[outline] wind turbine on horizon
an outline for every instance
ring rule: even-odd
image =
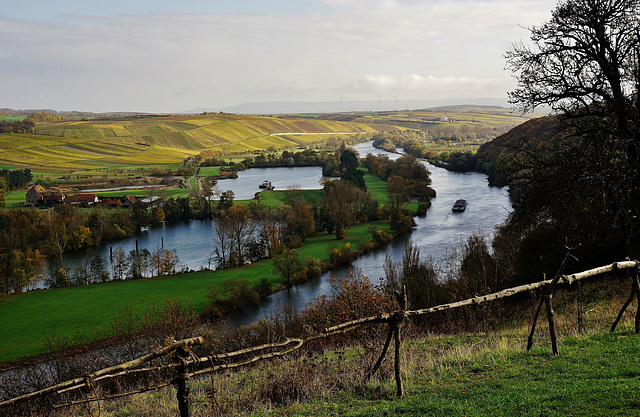
[[[343,109],[343,100],[345,97],[344,98],[340,92],[340,110],[342,113]]]
[[[383,92],[382,92],[378,95],[377,96],[379,100],[379,112],[381,109],[381,97],[383,94]]]
[[[398,108],[397,107],[397,97],[399,93],[398,91],[396,94],[396,95],[393,96],[395,100],[395,110],[397,113]]]

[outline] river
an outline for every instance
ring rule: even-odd
[[[451,264],[455,249],[469,236],[475,231],[485,234],[489,239],[493,236],[495,227],[504,221],[512,209],[506,188],[489,187],[486,175],[478,173],[462,173],[449,171],[424,162],[431,173],[432,185],[438,196],[432,200],[432,205],[425,216],[415,218],[417,226],[412,233],[395,239],[388,245],[364,255],[353,261],[350,266],[330,271],[317,278],[277,293],[256,307],[246,308],[235,313],[229,319],[230,324],[235,325],[248,324],[268,314],[280,306],[290,306],[300,311],[315,298],[332,290],[328,280],[332,275],[339,276],[346,274],[349,268],[358,268],[375,283],[379,283],[384,274],[383,265],[387,254],[395,261],[400,260],[402,249],[407,241],[414,242],[423,257],[431,257],[438,268],[445,269]],[[371,153],[377,154],[384,153],[395,159],[401,155],[386,152],[373,148],[370,142],[353,146],[361,156]],[[468,200],[466,212],[454,213],[450,210],[454,202],[461,198]]]
[[[359,268],[376,284],[383,275],[383,264],[387,254],[396,261],[400,259],[402,248],[408,240],[416,244],[423,257],[430,256],[438,267],[443,268],[451,264],[450,259],[455,248],[475,231],[480,231],[491,237],[496,226],[504,221],[512,208],[506,188],[490,187],[484,174],[451,172],[424,162],[431,172],[432,186],[438,193],[426,215],[415,219],[417,226],[412,233],[395,239],[388,245],[356,259],[349,267]],[[82,263],[88,256],[99,254],[108,261],[110,248],[121,245],[127,253],[135,248],[137,239],[139,247],[151,250],[157,246],[176,251],[183,265],[194,270],[210,266],[209,260],[213,247],[213,224],[211,220],[193,220],[174,224],[155,226],[122,240],[105,243],[89,250],[69,253],[65,259],[68,267]],[[255,168],[239,172],[238,179],[220,180],[218,186],[223,190],[232,189],[238,200],[252,198],[259,184],[266,180],[271,181],[277,189],[298,188],[321,188],[321,170],[318,166],[297,168]],[[346,274],[347,268],[339,268],[307,282],[273,295],[258,307],[245,309],[234,314],[229,320],[236,325],[250,323],[267,314],[276,306],[287,305],[300,310],[316,297],[331,290],[327,279],[334,275]],[[394,159],[401,155],[374,149],[369,142],[353,146],[362,155],[383,153]],[[469,203],[464,213],[452,213],[451,208],[455,200],[465,198]]]

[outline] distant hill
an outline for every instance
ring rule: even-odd
[[[421,109],[436,107],[458,105],[472,105],[509,107],[507,100],[498,98],[475,98],[406,100],[399,96],[397,100],[388,97],[381,100],[350,100],[344,99],[340,101],[338,96],[335,101],[323,101],[319,102],[305,101],[281,101],[246,103],[233,106],[218,108],[198,108],[183,112],[185,113],[219,112],[245,114],[288,114],[313,113],[360,112],[370,112]]]
[[[0,116],[16,116],[26,117],[35,114],[44,113],[64,118],[81,119],[83,118],[98,119],[128,117],[143,115],[147,115],[150,113],[128,112],[111,112],[97,113],[85,111],[62,111],[50,109],[21,109],[19,110],[7,108],[0,108]]]

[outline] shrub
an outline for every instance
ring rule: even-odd
[[[250,287],[248,279],[238,279],[230,278],[222,283],[222,290],[213,285],[208,287],[210,291],[207,297],[211,300],[211,304],[217,307],[223,312],[227,312],[237,308],[242,308],[248,305],[257,305],[260,300],[260,295],[255,289]]]
[[[333,291],[329,294],[325,294],[315,299],[301,314],[302,321],[308,331],[318,332],[327,327],[359,318],[375,315],[380,313],[393,311],[397,309],[395,302],[384,293],[379,287],[372,284],[368,277],[364,276],[358,268],[356,271],[349,271],[344,277],[328,279]],[[350,333],[349,338],[353,337],[354,333]]]

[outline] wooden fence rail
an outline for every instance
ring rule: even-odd
[[[559,354],[557,344],[551,299],[556,286],[560,284],[570,284],[593,276],[616,271],[626,270],[633,279],[631,293],[610,330],[614,331],[624,312],[634,298],[638,298],[638,307],[635,317],[635,332],[640,334],[640,297],[639,262],[627,260],[570,275],[557,275],[554,279],[518,286],[493,293],[456,302],[417,310],[407,310],[406,294],[395,293],[401,310],[358,319],[326,328],[319,333],[305,337],[287,339],[283,342],[261,345],[232,352],[214,354],[204,357],[199,357],[190,352],[189,347],[204,344],[204,339],[200,337],[182,340],[165,347],[159,348],[134,360],[100,370],[92,374],[77,378],[37,391],[0,402],[0,408],[7,407],[21,402],[55,393],[60,394],[83,388],[90,388],[100,381],[117,377],[174,368],[178,371],[173,379],[155,386],[124,393],[72,401],[55,407],[60,407],[111,399],[157,389],[174,384],[177,386],[179,407],[181,417],[189,417],[189,393],[188,380],[195,376],[244,366],[264,360],[286,355],[301,348],[309,342],[349,332],[364,326],[379,324],[389,325],[389,332],[378,360],[366,377],[367,380],[376,372],[382,362],[393,338],[395,347],[395,362],[394,371],[398,397],[403,395],[402,381],[400,375],[400,328],[408,318],[427,315],[433,313],[471,305],[476,305],[513,296],[518,294],[548,287],[549,291],[543,295],[533,320],[526,350],[531,348],[537,319],[543,302],[545,303],[549,324],[553,353]],[[148,368],[139,368],[144,364],[173,352],[175,362]],[[188,373],[189,366],[197,363],[204,368]]]

